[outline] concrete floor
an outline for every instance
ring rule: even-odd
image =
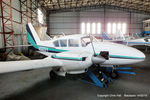
[[[77,80],[73,80],[64,78],[60,78],[55,80],[49,80],[49,69],[30,70],[30,71],[12,73],[0,75],[0,99],[3,100],[105,100],[135,100],[150,100],[150,53],[146,53],[147,58],[144,62],[128,66],[135,67],[133,71],[136,72],[137,76],[127,75],[121,74],[119,78],[120,79],[114,80],[112,84],[110,84],[108,88],[101,88],[88,84],[83,83]],[[132,95],[137,95],[141,94],[148,95],[145,97],[127,97],[123,96],[126,94]],[[120,97],[108,97],[108,96],[117,95],[117,94],[122,96]]]

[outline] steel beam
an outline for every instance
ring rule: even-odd
[[[8,46],[14,46],[15,45],[14,38],[14,31],[13,26],[12,11],[11,0],[1,0],[0,3],[1,8],[1,12],[2,26],[2,32],[0,32],[2,35],[3,33],[4,47],[5,48]],[[6,52],[6,49],[5,50]]]

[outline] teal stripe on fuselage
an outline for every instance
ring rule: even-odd
[[[115,58],[128,59],[146,59],[143,57],[137,57],[125,56],[115,55],[111,55],[110,53],[109,57],[111,58]],[[96,53],[96,55],[99,55],[99,53]]]
[[[109,55],[110,57],[114,58],[118,58],[131,59],[144,59],[144,57],[136,57],[126,56],[114,55]]]
[[[64,57],[58,56],[55,54],[51,56],[54,58],[59,59],[72,60],[77,60],[82,61],[82,58],[72,57]]]

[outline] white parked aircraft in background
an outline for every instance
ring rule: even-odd
[[[108,36],[109,35],[104,32],[102,32],[102,36],[104,41],[109,41],[113,42],[120,43],[131,46],[140,45],[144,45],[149,46],[150,44],[150,38],[148,37],[137,38],[135,39],[136,38],[125,37],[119,32],[117,37],[113,38],[111,38]]]
[[[134,48],[119,44],[108,42],[97,42],[93,40],[95,39],[91,37],[86,35],[80,35],[82,34],[76,35],[70,35],[47,41],[41,41],[31,23],[28,23],[26,26],[28,42],[37,50],[41,53],[47,56],[45,59],[33,60],[20,61],[0,62],[0,73],[4,73],[18,71],[32,69],[44,68],[47,67],[52,68],[52,73],[55,73],[54,72],[58,75],[65,76],[66,73],[73,74],[77,74],[86,72],[89,67],[93,64],[104,65],[120,65],[137,63],[145,60],[145,55],[140,51]]]

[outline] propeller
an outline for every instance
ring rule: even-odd
[[[105,57],[101,56],[101,52],[99,55],[96,55],[96,51],[95,51],[92,39],[92,37],[89,33],[91,45],[93,50],[94,55],[92,56],[92,60],[93,64],[99,64],[104,63],[107,59]]]
[[[96,54],[93,44],[92,37],[89,33],[91,45],[94,53],[94,56],[96,56]]]

